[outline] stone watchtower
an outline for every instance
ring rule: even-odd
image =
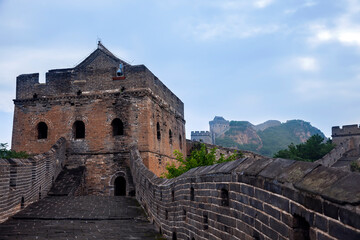
[[[209,122],[211,135],[213,144],[216,144],[216,140],[215,142],[216,137],[217,137],[225,132],[229,129],[229,121],[220,116],[215,116],[213,120]]]
[[[145,165],[158,176],[163,172],[167,162],[173,160],[173,150],[177,149],[186,154],[184,108],[183,102],[170,91],[154,74],[143,65],[131,65],[116,57],[99,42],[96,50],[74,68],[50,70],[46,73],[46,83],[39,83],[39,74],[24,74],[17,77],[16,93],[13,130],[12,149],[18,151],[26,151],[32,154],[46,152],[61,137],[65,137],[68,141],[68,165],[80,165],[85,167],[85,189],[90,194],[112,194],[115,179],[120,176],[127,182],[127,195],[131,187],[131,178],[129,168],[129,146],[136,142]]]

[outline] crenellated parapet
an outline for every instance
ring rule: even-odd
[[[352,125],[345,125],[341,128],[338,126],[336,126],[332,127],[332,137],[347,136],[360,135],[360,128],[358,124],[354,124]]]
[[[39,73],[25,74],[17,76],[16,95],[16,100],[29,99],[46,98],[64,96],[73,96],[80,95],[84,92],[93,93],[99,91],[105,91],[115,89],[131,90],[142,89],[149,89],[169,104],[177,111],[183,114],[184,109],[183,102],[170,90],[144,65],[131,65],[116,57],[103,46],[99,47],[94,52],[78,65],[73,68],[49,70],[46,74],[46,83],[39,83]],[[123,64],[122,76],[118,77],[117,73],[120,64]]]
[[[210,135],[210,132],[208,131],[191,131],[191,136],[203,136]]]
[[[360,215],[358,211],[360,204],[359,188],[360,174],[347,172],[337,169],[329,168],[313,163],[281,159],[264,159],[244,158],[236,161],[204,167],[195,168],[174,179],[165,179],[159,178],[147,169],[144,165],[136,145],[131,148],[130,158],[132,175],[136,189],[136,197],[148,215],[150,219],[167,238],[172,239],[341,239],[360,239]]]
[[[209,144],[213,144],[211,134],[209,131],[191,131],[191,140],[194,141],[201,142]]]

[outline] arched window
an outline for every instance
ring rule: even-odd
[[[116,118],[112,121],[111,126],[112,124],[113,136],[115,136],[124,135],[124,131],[123,122],[118,118]]]
[[[48,128],[45,122],[41,122],[37,125],[38,139],[47,139],[48,132]]]
[[[85,138],[85,126],[84,122],[80,121],[76,121],[73,126],[73,135],[75,139],[81,139]]]
[[[157,133],[157,139],[160,140],[161,140],[161,136],[160,125],[158,121],[157,123],[157,127],[156,125]]]
[[[182,137],[180,133],[179,135],[179,144],[181,150],[182,148]]]
[[[169,131],[169,143],[172,144],[172,132],[170,128]]]

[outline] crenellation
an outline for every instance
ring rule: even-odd
[[[345,125],[341,128],[338,126],[332,127],[332,137],[343,136],[356,135],[360,135],[360,128],[358,124],[354,124],[352,125]]]

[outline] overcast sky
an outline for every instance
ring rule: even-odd
[[[187,138],[192,130],[208,130],[208,122],[216,115],[231,120],[246,120],[256,124],[272,119],[280,120],[301,119],[309,122],[330,136],[332,126],[360,123],[360,1],[356,0],[186,0],[122,0],[81,1],[69,0],[54,1],[42,0],[0,0],[0,142],[11,142],[13,106],[17,76],[23,73],[39,72],[43,82],[46,70],[73,67],[95,50],[98,39],[117,56],[133,64],[144,64],[184,102]]]

